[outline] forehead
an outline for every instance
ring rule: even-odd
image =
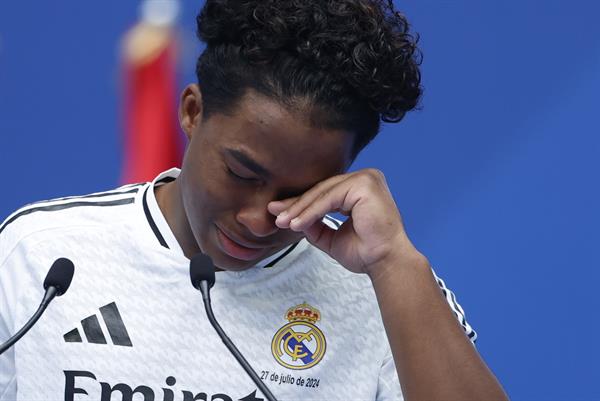
[[[309,115],[310,107],[300,104],[296,106],[285,106],[253,91],[249,91],[241,99],[233,111],[226,115],[218,114],[211,118],[219,135],[217,142],[221,148],[235,149],[243,152],[274,175],[287,176],[300,174],[312,178],[322,179],[345,170],[351,162],[351,152],[354,138],[353,134],[342,130],[314,126]]]

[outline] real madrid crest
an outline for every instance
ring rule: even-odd
[[[305,302],[287,310],[285,317],[289,322],[278,330],[272,340],[272,353],[276,361],[283,366],[292,369],[306,369],[315,365],[321,361],[324,356],[326,349],[326,341],[322,331],[314,324],[320,320],[321,315],[320,311]]]

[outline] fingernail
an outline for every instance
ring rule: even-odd
[[[290,222],[290,226],[292,225],[296,225],[300,223],[300,218],[297,217],[293,219]]]
[[[279,219],[281,218],[282,219],[288,216],[288,212],[286,211],[284,211],[280,213],[277,217]]]

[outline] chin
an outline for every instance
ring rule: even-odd
[[[204,253],[210,256],[214,264],[218,269],[226,271],[243,271],[252,267],[262,259],[256,260],[243,260],[232,257],[219,248],[217,237],[210,234],[209,240],[205,247],[202,247]]]
[[[230,271],[234,272],[243,271],[248,269],[254,266],[258,261],[247,261],[237,260],[229,257],[225,255],[220,255],[215,257],[209,255],[218,269],[226,271]],[[219,256],[224,256],[220,258]]]

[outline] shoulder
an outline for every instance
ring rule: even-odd
[[[28,238],[50,238],[58,231],[76,227],[95,226],[114,223],[121,221],[129,215],[134,204],[145,184],[131,184],[111,190],[84,195],[66,197],[42,201],[29,204],[17,210],[7,217],[0,225],[0,265],[4,260],[18,244]]]

